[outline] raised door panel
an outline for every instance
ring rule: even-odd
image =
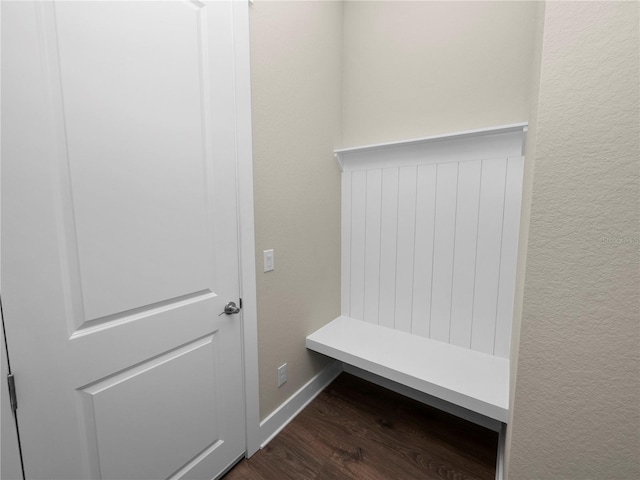
[[[85,429],[91,472],[94,477],[116,480],[170,478],[181,467],[206,452],[210,453],[222,444],[219,394],[217,387],[221,362],[218,338],[215,333],[78,389],[85,416]]]
[[[70,3],[61,2],[52,9],[47,27],[50,34],[55,30],[58,49],[52,41],[48,48],[51,62],[59,61],[59,78],[55,66],[51,69],[53,84],[59,79],[59,111],[54,112],[63,146],[60,165],[61,195],[71,197],[62,205],[73,206],[62,213],[67,219],[66,241],[69,252],[71,282],[80,283],[83,321],[99,319],[213,290],[213,247],[210,200],[212,182],[206,160],[211,128],[205,101],[207,88],[206,28],[204,9],[194,4],[174,2],[123,2],[116,10],[104,2]]]

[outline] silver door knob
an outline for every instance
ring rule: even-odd
[[[236,314],[240,312],[240,307],[237,306],[235,302],[232,301],[225,305],[224,310],[219,316],[223,314],[229,315]]]

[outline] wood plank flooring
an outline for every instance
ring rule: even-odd
[[[427,406],[353,376],[343,373],[327,388],[276,437],[264,448],[249,459],[244,459],[225,476],[223,480],[296,480],[311,479],[320,480],[337,479],[380,480],[445,479],[449,480],[478,479],[494,480],[498,438],[497,433]]]

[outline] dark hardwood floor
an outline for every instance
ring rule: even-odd
[[[244,459],[225,476],[223,480],[348,479],[379,480],[444,479],[450,480],[477,479],[494,480],[498,438],[497,433],[427,406],[353,376],[343,373],[327,388],[276,437],[265,447],[248,460]]]

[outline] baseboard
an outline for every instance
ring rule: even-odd
[[[326,367],[296,392],[278,408],[260,423],[260,437],[261,441],[260,448],[263,448],[320,393],[343,371],[342,362],[334,361]]]
[[[500,433],[503,424],[497,420],[493,419],[430,395],[407,386],[345,363],[343,367],[345,372],[353,375],[425,404],[482,426]]]

